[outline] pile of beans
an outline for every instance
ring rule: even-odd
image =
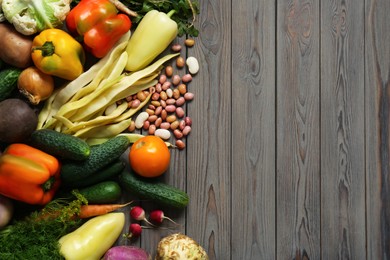
[[[175,140],[175,144],[178,149],[185,149],[185,143],[183,140],[191,131],[192,119],[186,115],[184,108],[186,103],[194,99],[194,94],[187,90],[187,86],[192,80],[192,74],[197,73],[196,67],[189,70],[191,63],[186,65],[190,73],[181,76],[174,73],[174,68],[170,65],[165,67],[165,70],[160,75],[157,84],[149,90],[141,91],[134,95],[127,98],[128,106],[132,108],[136,108],[151,94],[150,102],[147,104],[145,109],[138,114],[136,118],[131,124],[128,130],[131,132],[142,129],[151,135],[155,135],[160,137],[164,140],[169,140],[172,136]],[[178,69],[185,68],[186,62],[180,55],[176,60],[175,64]],[[172,49],[179,51],[182,49],[173,44]]]

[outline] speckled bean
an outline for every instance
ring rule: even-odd
[[[134,132],[136,127],[135,126],[135,121],[131,120],[130,126],[128,128],[129,133],[130,132]]]
[[[166,100],[166,104],[169,105],[173,105],[177,102],[176,101],[174,98],[170,98]]]
[[[155,111],[149,108],[148,108],[144,110],[146,111],[144,112],[146,112],[150,115],[154,115],[155,113]]]
[[[180,118],[184,117],[185,113],[183,108],[181,107],[177,107],[175,111],[176,114],[178,118]]]
[[[159,82],[160,84],[164,84],[167,80],[167,76],[163,74],[161,74],[159,78]]]
[[[185,98],[183,97],[179,97],[176,101],[176,103],[175,101],[176,106],[180,106],[184,105],[185,101]]]
[[[172,130],[176,130],[177,129],[179,125],[179,121],[175,120],[175,121],[171,123],[170,128]]]
[[[191,127],[187,125],[187,127],[186,125],[182,131],[183,135],[186,136],[190,133],[191,129]]]
[[[163,122],[160,124],[160,128],[163,129],[170,129],[170,123],[168,122]]]
[[[165,91],[171,87],[172,83],[169,81],[167,81],[163,83],[162,86],[162,90]]]
[[[167,100],[168,97],[165,91],[161,91],[160,94],[160,99],[165,100]]]
[[[143,129],[145,130],[149,130],[148,129],[150,125],[150,122],[146,120],[143,125]]]
[[[172,113],[175,112],[176,108],[176,106],[172,105],[167,105],[165,109],[168,113]]]
[[[160,127],[160,126],[162,122],[162,118],[160,117],[158,117],[154,123],[154,124],[157,128]]]
[[[179,85],[178,86],[177,88],[180,94],[183,95],[186,93],[187,93],[187,88],[186,84],[183,84],[183,83]]]
[[[181,79],[183,83],[187,83],[191,81],[192,81],[192,75],[190,74],[187,74],[183,75],[182,79]]]
[[[168,114],[166,110],[164,108],[161,112],[161,117],[163,121],[165,121],[167,117]]]
[[[179,124],[179,129],[182,130],[183,130],[186,125],[186,124],[185,120],[181,120]]]
[[[135,122],[135,127],[138,129],[142,128],[145,121],[148,119],[149,115],[147,112],[144,111],[140,113],[139,114],[136,119]]]
[[[183,137],[183,133],[178,129],[174,129],[173,134],[175,137],[175,138],[179,139]]]
[[[145,100],[147,96],[146,95],[144,91],[140,91],[137,93],[137,97],[141,102]]]
[[[188,92],[184,94],[184,98],[186,101],[190,101],[193,100],[194,96],[194,94],[190,92]]]
[[[172,96],[174,99],[178,99],[180,96],[181,95],[179,90],[176,88],[172,90],[174,91],[173,92]]]
[[[156,115],[150,115],[147,120],[151,123],[153,123],[157,120],[158,116]]]
[[[140,100],[136,99],[135,99],[131,101],[131,108],[137,108],[140,104]]]
[[[174,122],[174,120],[175,122],[177,118],[176,115],[172,114],[172,115],[167,116],[166,121],[170,123]]]
[[[173,67],[169,65],[167,67],[166,65],[165,72],[165,73],[167,77],[171,77],[173,74]]]
[[[185,40],[185,45],[188,47],[193,47],[195,43],[195,40],[193,38],[189,38]]]
[[[187,116],[187,117],[184,118],[185,124],[187,126],[191,126],[192,124],[192,119],[191,118]]]
[[[179,150],[183,150],[186,146],[185,143],[181,140],[176,140],[175,144],[176,146]]]
[[[183,57],[179,56],[176,60],[176,66],[179,68],[183,68],[186,63]]]
[[[161,83],[157,83],[155,86],[156,92],[159,93],[162,91],[162,84]]]
[[[153,93],[151,97],[152,101],[158,101],[160,98],[160,94],[156,92],[154,93]]]
[[[154,135],[156,130],[156,126],[153,124],[149,126],[148,133],[150,135]]]
[[[163,106],[160,106],[156,107],[155,111],[155,115],[157,115],[157,116],[161,114],[163,108],[161,107]]]
[[[176,76],[175,74],[172,78],[172,84],[176,86],[176,85],[180,84],[181,80],[181,77],[180,76],[176,74]]]
[[[172,98],[173,94],[173,90],[171,88],[167,88],[169,89],[166,89],[166,93],[169,98]]]
[[[183,47],[179,44],[173,44],[171,47],[172,51],[176,52],[180,52],[182,48]]]

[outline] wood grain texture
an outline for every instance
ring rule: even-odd
[[[275,259],[275,251],[275,151],[275,51],[275,4],[271,1],[232,1],[235,9],[232,21],[232,127],[232,226],[231,231],[234,236],[232,240],[232,259]]]
[[[321,209],[321,219],[322,255],[323,259],[365,259],[365,228],[365,207],[364,116],[364,65],[364,30],[364,2],[342,1],[322,1],[321,10],[321,145]]]
[[[390,36],[389,32],[390,26],[390,18],[387,11],[390,7],[389,1],[381,1],[371,0],[366,2],[365,15],[366,19],[365,40],[365,57],[366,61],[365,78],[366,123],[366,131],[367,193],[367,206],[366,210],[367,218],[367,257],[370,259],[390,259],[390,180],[389,176],[390,172],[389,165],[389,129],[390,101],[389,97],[390,83],[390,44],[389,46]]]
[[[195,76],[190,88],[196,97],[188,107],[188,112],[193,121],[193,127],[187,143],[187,188],[191,201],[187,209],[187,234],[203,245],[209,254],[210,259],[231,259],[231,251],[231,157],[231,82],[229,74],[231,70],[231,2],[219,1],[202,1],[200,15],[196,21],[201,33],[196,40],[196,45],[188,51],[189,55],[194,56],[198,59],[200,65],[199,76]]]
[[[277,11],[278,20],[276,29],[277,35],[277,143],[277,187],[277,217],[276,221],[277,233],[277,259],[299,259],[303,257],[314,259],[320,259],[320,166],[319,95],[319,82],[320,78],[319,69],[319,6],[318,1],[301,1],[295,0],[278,2]]]

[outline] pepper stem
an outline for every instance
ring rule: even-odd
[[[176,11],[174,10],[172,10],[168,12],[167,15],[170,19],[171,17]]]
[[[49,191],[52,187],[56,180],[55,177],[50,177],[46,182],[42,184],[42,188],[44,192],[45,192]]]
[[[42,54],[43,57],[50,56],[52,56],[55,52],[55,47],[52,41],[46,41],[42,46],[38,47],[37,47],[32,48],[32,52],[36,51],[34,50],[41,50]]]

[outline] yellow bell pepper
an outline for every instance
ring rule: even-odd
[[[128,55],[128,62],[125,68],[128,71],[136,71],[144,68],[148,65],[160,54],[161,54],[176,37],[178,33],[178,28],[177,23],[170,18],[174,11],[173,10],[167,14],[155,10],[151,10],[144,16],[132,35],[126,48]]]
[[[43,31],[33,39],[32,50],[32,59],[36,67],[42,71],[42,72],[68,80],[73,80],[83,73],[85,60],[85,53],[81,44],[66,32],[62,30],[53,28],[54,29],[47,29]]]
[[[81,227],[70,233],[65,235],[59,239],[60,249],[60,253],[64,256],[66,260],[98,260],[102,258],[105,253],[116,241],[119,237],[125,224],[125,216],[123,212],[114,212],[92,218],[85,223]]]

